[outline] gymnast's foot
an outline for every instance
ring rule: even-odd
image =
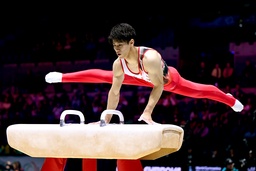
[[[55,83],[62,82],[62,73],[58,72],[52,72],[48,73],[45,77],[45,81],[48,83]]]
[[[235,103],[231,108],[236,112],[241,112],[242,111],[244,107],[242,103],[236,99]],[[232,96],[230,93],[227,93],[227,95]]]

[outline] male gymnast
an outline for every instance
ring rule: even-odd
[[[159,52],[152,48],[143,46],[135,46],[136,31],[132,26],[126,23],[121,23],[116,25],[112,28],[108,39],[114,50],[117,56],[112,65],[112,71],[97,69],[91,69],[69,73],[53,72],[48,73],[45,77],[46,82],[51,83],[75,83],[105,83],[112,84],[108,94],[107,109],[116,109],[119,102],[120,90],[122,85],[144,86],[152,88],[147,104],[143,112],[140,116],[138,120],[143,121],[149,125],[158,124],[152,120],[151,116],[154,109],[161,96],[163,91],[166,91],[193,98],[204,98],[217,101],[225,104],[232,108],[236,112],[241,112],[244,107],[241,102],[230,94],[222,91],[217,87],[213,85],[203,84],[190,81],[183,78],[175,68],[167,65]],[[54,158],[46,158],[41,171],[48,171],[49,169],[53,171],[62,171],[65,167],[66,159]],[[143,169],[140,160],[117,160],[117,166],[119,171],[142,171]],[[96,161],[92,159],[83,159],[83,171],[96,171]],[[106,123],[111,122],[112,115],[106,115]]]

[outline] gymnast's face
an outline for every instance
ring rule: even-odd
[[[116,53],[119,58],[123,58],[127,57],[131,48],[132,45],[133,47],[133,43],[131,41],[127,42],[121,41],[123,42],[117,41],[114,40],[113,43],[113,47]]]

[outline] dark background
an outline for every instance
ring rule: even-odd
[[[157,1],[151,2],[147,1],[143,2],[124,1],[110,2],[106,1],[102,2],[97,1],[87,2],[61,2],[57,3],[43,1],[29,2],[31,3],[19,2],[1,3],[0,8],[0,63],[1,67],[7,64],[33,62],[42,62],[46,61],[55,62],[51,55],[43,55],[43,58],[28,58],[27,56],[32,54],[32,50],[36,43],[45,41],[54,37],[58,33],[63,33],[70,32],[71,34],[82,35],[88,31],[96,37],[107,37],[112,26],[120,22],[127,22],[134,26],[137,31],[138,37],[135,44],[156,47],[164,47],[168,46],[179,47],[180,51],[179,60],[184,60],[188,67],[194,61],[199,60],[206,56],[213,62],[219,62],[223,61],[223,56],[228,56],[232,59],[232,55],[229,51],[229,42],[256,42],[256,0],[234,0],[186,1],[182,0],[180,1]],[[157,166],[158,162],[164,165],[168,165],[171,159],[173,163],[183,163],[175,154],[149,163]],[[66,168],[71,170],[76,166],[80,168],[81,160],[70,159]],[[107,162],[103,160],[99,162],[101,167],[115,167],[115,161]],[[112,60],[115,56],[112,51],[112,46],[105,46],[108,52],[106,57]],[[1,88],[4,89],[12,84],[4,84],[7,82],[15,85],[15,82],[1,79]],[[43,84],[45,72],[39,77],[42,80],[37,84]],[[165,35],[169,36],[169,40],[162,37]],[[81,60],[80,56],[74,56],[72,57]],[[180,152],[186,153],[186,149]],[[153,41],[158,37],[158,41]]]

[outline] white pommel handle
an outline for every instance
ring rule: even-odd
[[[100,120],[100,125],[101,127],[106,125],[105,118],[105,116],[108,114],[112,114],[110,115],[114,114],[119,116],[120,124],[124,124],[124,117],[122,113],[120,111],[116,110],[112,110],[106,109],[108,110],[104,110],[101,115]]]
[[[83,113],[81,111],[75,110],[65,110],[61,113],[60,120],[60,125],[61,127],[65,125],[65,119],[66,115],[70,114],[74,115],[78,115],[80,118],[80,124],[84,124],[85,123],[85,119]]]

